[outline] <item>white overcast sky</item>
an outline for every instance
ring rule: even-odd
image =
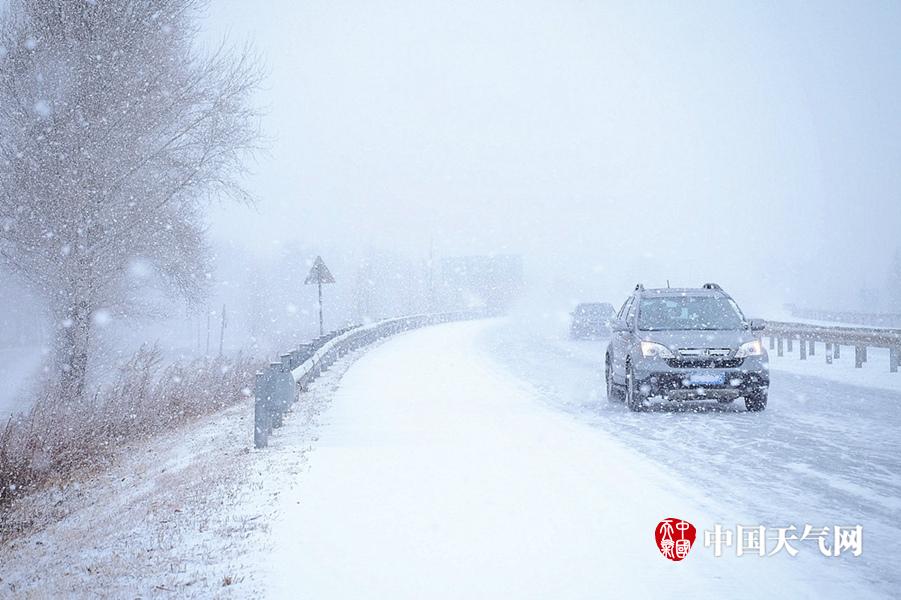
[[[204,39],[252,40],[267,65],[268,78],[258,100],[267,112],[262,125],[272,141],[268,155],[260,156],[248,185],[260,201],[256,209],[217,208],[211,217],[214,236],[239,240],[251,252],[266,254],[273,244],[294,240],[315,247],[380,248],[425,257],[431,240],[438,254],[521,252],[531,274],[589,289],[616,289],[638,280],[692,284],[717,279],[747,294],[758,289],[782,299],[882,284],[901,226],[901,2],[733,2],[455,1],[212,1],[204,26]]]

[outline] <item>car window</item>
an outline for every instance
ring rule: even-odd
[[[727,298],[715,296],[664,296],[652,298],[643,299],[638,317],[638,329],[647,331],[668,330],[701,330],[740,329],[744,328],[744,321],[734,302]]]
[[[624,319],[626,315],[631,302],[633,298],[630,295],[626,300],[620,310],[617,314],[617,318]]]
[[[628,308],[626,316],[626,321],[630,328],[634,326],[635,318],[635,314],[638,304],[634,297]]]

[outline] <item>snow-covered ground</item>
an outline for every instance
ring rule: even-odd
[[[266,528],[265,502],[260,499],[261,481],[252,469],[247,446],[250,423],[247,403],[202,421],[195,426],[136,447],[126,448],[120,461],[111,468],[72,485],[31,496],[12,516],[36,532],[5,542],[0,548],[0,598],[17,598],[176,597],[206,597],[231,589],[221,586],[226,577],[241,579],[244,588],[253,591],[253,581],[243,582],[248,571],[246,556]]]
[[[253,403],[246,402],[145,443],[124,447],[111,467],[86,474],[77,482],[27,497],[9,516],[30,532],[0,544],[0,598],[221,598],[261,598],[265,588],[260,566],[271,559],[270,529],[281,491],[289,489],[302,469],[315,432],[319,412],[331,398],[335,384],[356,354],[346,356],[311,387],[266,451],[252,451]]]
[[[47,597],[442,598],[731,597],[893,597],[901,579],[893,554],[900,531],[895,521],[901,509],[901,444],[898,433],[901,394],[774,372],[770,407],[763,413],[747,413],[740,405],[696,411],[658,410],[636,415],[605,399],[600,371],[605,341],[575,342],[564,337],[565,330],[535,318],[447,324],[406,333],[343,358],[312,386],[264,451],[251,451],[251,407],[245,403],[186,429],[130,449],[115,466],[76,485],[38,495],[18,518],[35,521],[37,531],[0,547],[0,596]],[[811,542],[797,543],[798,557],[716,556],[703,543],[703,532],[716,526],[864,525],[864,555],[827,558]],[[661,557],[652,539],[656,524],[665,517],[681,517],[698,526],[698,540],[685,562],[674,563]]]
[[[729,434],[714,440],[715,429],[731,417],[717,413],[689,415],[710,449],[680,439],[682,415],[628,415],[601,410],[596,385],[589,396],[561,400],[495,360],[495,349],[500,346],[503,360],[525,351],[523,366],[537,356],[551,359],[534,383],[561,375],[558,384],[578,385],[567,373],[592,377],[593,369],[576,357],[512,347],[508,326],[485,321],[446,325],[404,334],[364,356],[347,373],[324,420],[308,473],[281,501],[280,517],[274,524],[274,554],[267,566],[271,597],[347,598],[352,597],[403,598],[589,598],[613,591],[620,597],[810,597],[826,592],[837,595],[877,591],[860,562],[824,558],[809,546],[799,558],[717,557],[699,541],[687,560],[677,565],[661,558],[653,542],[654,526],[667,515],[687,518],[702,530],[738,524],[818,523],[828,511],[772,511],[773,500],[759,483],[775,465],[759,464],[754,472],[729,467],[729,456],[769,441],[758,437],[763,416],[736,413]],[[664,433],[653,450],[630,444],[633,432],[651,429]],[[660,458],[668,454],[710,473],[700,480]],[[849,506],[840,521],[856,520],[862,515]],[[599,427],[599,420],[611,415],[626,418]],[[588,404],[586,410],[564,410],[571,402]],[[792,457],[800,475],[806,456]],[[820,474],[816,465],[806,465],[812,474]]]

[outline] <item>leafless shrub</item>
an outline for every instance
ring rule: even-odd
[[[11,418],[0,431],[0,509],[16,497],[55,483],[65,483],[78,470],[100,467],[109,462],[122,447],[173,429],[196,417],[214,412],[236,403],[249,395],[257,365],[247,357],[202,359],[186,364],[164,366],[158,347],[142,347],[121,369],[114,383],[96,390],[94,394],[73,402],[54,394],[51,387],[39,397],[29,412]],[[0,513],[0,534],[3,528]]]

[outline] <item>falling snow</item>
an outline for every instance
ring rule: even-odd
[[[0,0],[0,579],[0,597],[506,597],[591,598],[613,588],[620,597],[897,597],[901,574],[895,558],[901,509],[901,227],[900,4],[892,3],[808,4],[571,2],[358,3],[214,2],[199,0]],[[667,515],[712,526],[862,526],[865,550],[857,557],[717,558],[698,544],[679,565],[660,558],[651,529]],[[741,308],[727,327],[642,328],[642,309],[624,302],[640,284],[665,289],[721,284]],[[460,313],[485,317],[401,332],[360,349],[334,343],[338,361],[322,370],[324,333],[409,315]],[[691,401],[654,396],[632,413],[614,392],[652,393],[659,380],[628,386],[645,357],[674,370],[674,387],[704,386]],[[749,343],[768,382],[765,411],[732,397],[750,368],[711,366],[715,356],[747,361]],[[271,423],[265,402],[295,393],[295,401],[260,450],[253,435]],[[302,357],[321,377],[293,388],[284,357]],[[611,348],[622,350],[623,383],[606,386]],[[660,322],[687,322],[678,306],[660,306]],[[776,347],[778,325],[820,332],[799,334]],[[307,275],[322,260],[334,282]],[[594,323],[581,318],[584,306],[603,307]]]

